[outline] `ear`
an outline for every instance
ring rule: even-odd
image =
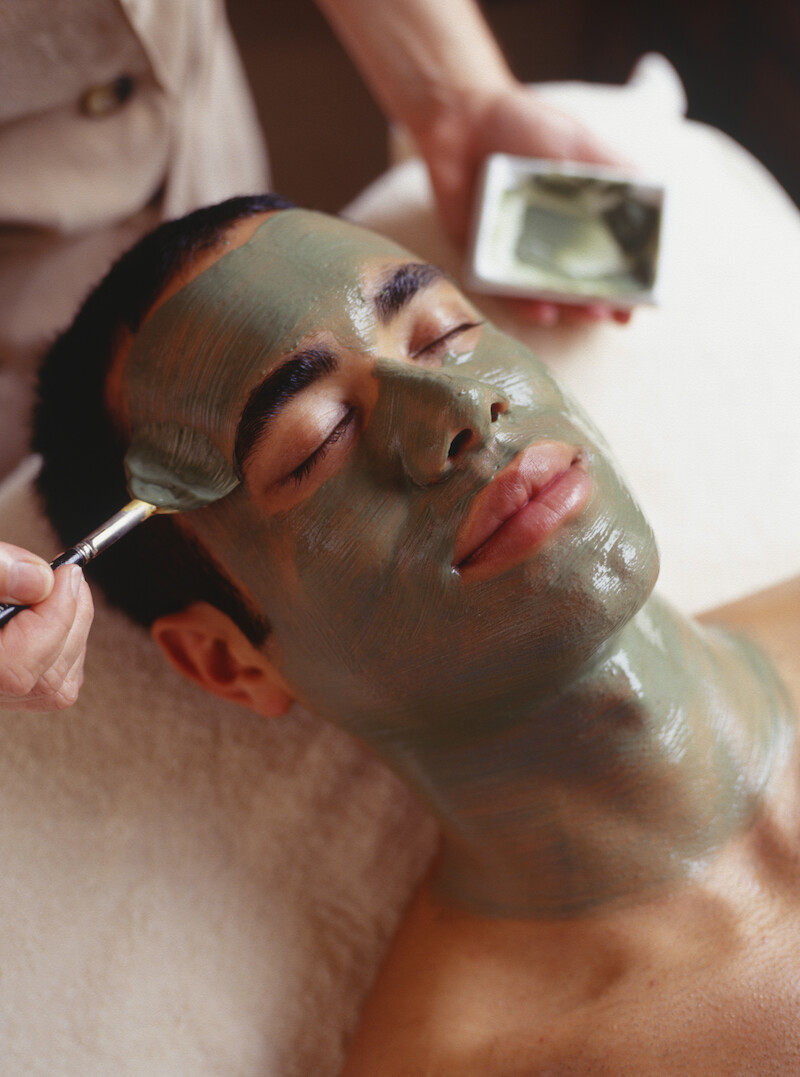
[[[171,664],[178,672],[204,689],[225,699],[240,703],[267,717],[276,717],[285,713],[294,701],[294,695],[271,660],[250,642],[228,616],[206,602],[197,602],[184,610],[158,618],[151,626],[151,634]]]

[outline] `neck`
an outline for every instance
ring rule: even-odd
[[[609,902],[632,899],[656,886],[691,874],[756,814],[771,772],[788,757],[794,733],[789,701],[767,661],[744,641],[723,632],[698,627],[654,597],[603,649],[593,662],[552,695],[540,695],[525,712],[503,720],[501,733],[478,732],[455,747],[415,745],[413,757],[392,761],[432,804],[443,826],[444,846],[437,884],[449,901],[490,915],[563,918]]]

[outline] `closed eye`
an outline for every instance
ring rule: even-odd
[[[428,344],[412,351],[410,357],[414,359],[425,358],[436,358],[447,353],[451,344],[461,335],[471,330],[481,326],[484,322],[473,322],[469,321],[460,324],[438,337]]]
[[[317,464],[324,458],[331,447],[343,437],[355,416],[356,412],[355,407],[350,407],[325,440],[299,465],[278,481],[277,486],[285,486],[292,483],[297,487],[309,476]]]

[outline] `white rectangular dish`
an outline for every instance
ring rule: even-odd
[[[665,188],[615,171],[567,163],[497,154],[487,158],[478,186],[467,268],[468,285],[477,291],[574,303],[601,301],[624,307],[656,302],[665,198]]]

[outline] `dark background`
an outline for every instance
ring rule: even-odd
[[[577,78],[611,83],[625,81],[637,58],[647,51],[662,51],[677,69],[686,87],[690,116],[724,129],[763,161],[800,203],[800,0],[671,0],[670,4],[643,0],[483,0],[482,8],[516,75],[525,81]],[[270,149],[274,186],[300,204],[335,212],[385,168],[387,157],[386,122],[312,0],[228,0],[228,12],[244,59]]]

